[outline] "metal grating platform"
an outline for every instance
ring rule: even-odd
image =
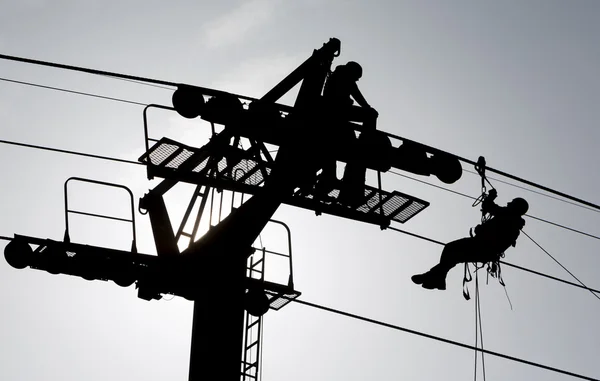
[[[404,223],[427,207],[429,203],[411,196],[395,191],[388,193],[373,188],[371,194],[367,202],[358,208],[366,213],[373,213],[378,215],[382,215],[392,220],[400,223]]]
[[[340,189],[341,181],[338,181],[335,188],[328,192],[327,197],[332,201],[324,202],[317,201],[311,193],[306,198],[321,206],[314,209],[319,212],[332,214],[379,224],[383,221],[388,223],[392,221],[404,223],[429,206],[429,202],[417,198],[397,191],[388,192],[366,185],[364,191],[364,199],[362,203],[355,207],[351,208],[339,202]],[[302,196],[294,196],[290,204],[298,206],[297,199]],[[367,218],[361,219],[360,215]]]
[[[167,138],[163,138],[138,159],[143,163],[147,164],[149,175],[197,184],[209,184],[222,188],[253,194],[259,190],[272,170],[270,163],[248,151],[227,145],[214,148],[209,144],[201,148],[190,147]],[[428,202],[397,191],[389,192],[367,185],[364,189],[364,199],[359,205],[349,206],[339,200],[341,181],[336,181],[325,200],[318,200],[313,193],[295,194],[284,202],[291,205],[312,210],[318,214],[325,213],[369,223],[377,224],[383,227],[388,226],[391,221],[404,223],[429,206]]]
[[[162,138],[143,155],[138,160],[147,165],[152,176],[173,178],[182,181],[198,183],[202,180],[194,175],[199,174],[206,177],[210,169],[214,170],[213,178],[221,180],[227,180],[251,186],[260,186],[272,170],[267,162],[254,159],[248,152],[231,146],[219,147],[219,155],[212,155],[209,149],[200,149],[187,146],[167,138]],[[189,172],[182,177],[183,172]],[[190,180],[192,177],[195,181]]]
[[[275,310],[279,310],[288,304],[292,301],[300,296],[300,292],[294,291],[291,293],[279,293],[269,290],[265,290],[270,303],[270,308]]]

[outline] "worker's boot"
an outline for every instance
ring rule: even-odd
[[[445,290],[446,288],[445,276],[436,275],[432,276],[431,276],[422,283],[422,287],[428,289],[434,289]]]
[[[446,285],[445,281],[446,277],[446,272],[438,271],[434,268],[427,272],[423,274],[418,274],[411,277],[411,280],[416,284],[420,284],[423,288],[430,289],[437,289],[444,290],[446,289]]]
[[[426,273],[414,275],[411,278],[411,279],[415,284],[420,285],[424,283],[428,278],[430,274],[430,272],[426,272]]]

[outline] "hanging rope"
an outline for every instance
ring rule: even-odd
[[[479,334],[478,329],[478,307],[479,295],[478,284],[477,280],[476,281],[475,296],[475,345],[474,345],[476,349],[474,351],[474,381],[477,381],[477,366],[478,352],[477,348],[479,348],[478,345],[478,338]],[[477,279],[477,275],[476,273],[476,280]]]
[[[590,291],[590,293],[598,299],[600,299],[600,298],[594,291],[590,289],[577,277],[570,271],[561,263],[545,249],[530,236],[524,231],[522,231],[529,239],[545,253],[555,262],[562,268],[570,275],[582,286]]]
[[[479,288],[478,281],[478,275],[477,271],[479,268],[475,270],[475,349],[478,348],[478,340],[481,344],[480,348],[481,350],[481,357],[482,367],[483,381],[486,381],[485,365],[484,352],[483,335],[482,326],[481,309]],[[477,381],[477,360],[478,350],[476,349],[475,352],[475,360],[474,381]]]

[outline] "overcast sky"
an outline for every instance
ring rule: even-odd
[[[206,2],[188,1],[0,1],[0,53],[204,86],[260,97],[332,36],[342,40],[341,55],[333,65],[357,60],[365,70],[359,85],[366,99],[380,112],[377,128],[475,160],[484,154],[488,165],[598,204],[600,191],[598,173],[600,132],[600,2],[591,0],[419,1],[367,1],[265,0]],[[137,298],[135,289],[32,270],[17,270],[0,260],[0,288],[5,291],[0,310],[0,381],[187,380],[193,303],[180,298],[148,302]],[[438,260],[442,247],[389,230],[284,206],[275,214],[292,228],[295,284],[303,299],[468,344],[475,344],[474,302],[462,298],[462,267],[450,272],[447,291],[427,291],[411,283],[410,276],[428,269]],[[263,381],[367,380],[460,381],[473,378],[474,352],[295,304],[265,315]],[[600,301],[587,292],[507,267],[503,269],[512,311],[501,286],[494,279],[480,287],[485,348],[599,379]],[[136,160],[144,152],[142,107],[0,81],[0,139]],[[0,235],[21,234],[58,240],[64,235],[63,182],[72,175],[125,184],[139,198],[157,183],[146,180],[144,167],[3,145],[0,151],[3,175],[0,203]],[[429,200],[431,206],[400,228],[445,242],[466,236],[481,216],[469,199],[389,173],[383,176],[383,186]],[[170,104],[172,91],[108,78],[0,60],[0,77],[148,103]],[[527,218],[525,231],[590,287],[598,288],[599,240]],[[581,208],[492,180],[502,204],[517,196],[528,199],[532,215],[599,236],[599,211]],[[75,217],[71,237],[75,242],[129,249],[129,227]],[[157,111],[150,123],[156,137],[167,135],[193,146],[205,144],[210,126]],[[506,261],[569,280],[569,275],[522,234],[516,248],[507,251]],[[569,377],[486,355],[488,380],[565,380]],[[127,214],[127,204],[121,193],[73,185],[73,204],[82,209]],[[138,251],[154,255],[155,250],[147,217],[138,214]],[[479,177],[466,172],[450,189],[476,196],[480,193]],[[176,215],[188,200],[184,196],[167,199]],[[265,245],[279,240],[275,231],[264,235]],[[420,178],[443,186],[436,178]]]

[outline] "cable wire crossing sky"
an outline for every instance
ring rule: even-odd
[[[0,232],[7,261],[0,261],[0,283],[7,292],[0,315],[3,353],[0,369],[1,380],[197,379],[198,375],[226,378],[262,379],[429,379],[599,380],[599,333],[594,324],[600,315],[597,275],[599,178],[596,173],[600,90],[599,6],[593,2],[517,1],[490,4],[402,1],[377,3],[253,0],[211,4],[115,3],[60,1],[3,2],[0,18],[0,154],[4,163]],[[410,277],[437,263],[445,244],[481,234],[482,204],[473,206],[480,193],[496,190],[499,208],[520,197],[528,201],[523,228],[496,268],[452,267],[445,279],[414,284]],[[311,91],[319,96],[327,76],[323,99],[335,108],[336,86],[353,77],[361,91],[348,88],[357,104],[352,115],[356,136],[332,132],[337,115],[315,110]],[[237,249],[254,240],[248,282],[240,289],[219,248]],[[238,326],[240,316],[192,321],[194,316],[230,316],[223,311],[244,300],[245,347],[220,344],[238,340],[237,331],[218,328]],[[25,269],[16,269],[12,249],[26,241],[35,249]],[[213,147],[231,147],[223,154],[231,175],[219,165],[203,164],[202,155],[212,155]],[[210,110],[236,106],[231,101],[237,98],[245,121],[255,121],[235,130],[235,112],[209,114]],[[278,221],[223,230],[244,212],[251,221]],[[221,185],[217,193],[211,184],[196,187],[192,169]],[[376,162],[386,151],[403,156],[386,169]],[[321,151],[334,158],[319,172],[311,172]],[[172,252],[203,259],[178,268]],[[210,372],[228,353],[238,366]],[[161,219],[155,196],[163,194],[169,217]],[[131,267],[161,270],[161,282]],[[391,144],[372,152],[365,148],[386,138]],[[172,229],[157,242],[157,222]],[[367,201],[355,200],[362,172],[366,182],[360,189]],[[84,251],[95,265],[81,273]],[[301,109],[320,117],[306,124]],[[67,256],[58,262],[44,259],[61,252]],[[194,291],[185,279],[193,280],[205,293]],[[460,159],[461,172],[456,173],[453,160]],[[278,198],[293,191],[280,207]],[[201,101],[187,105],[190,94]],[[264,296],[271,308],[264,314]],[[287,142],[280,131],[295,137]]]

